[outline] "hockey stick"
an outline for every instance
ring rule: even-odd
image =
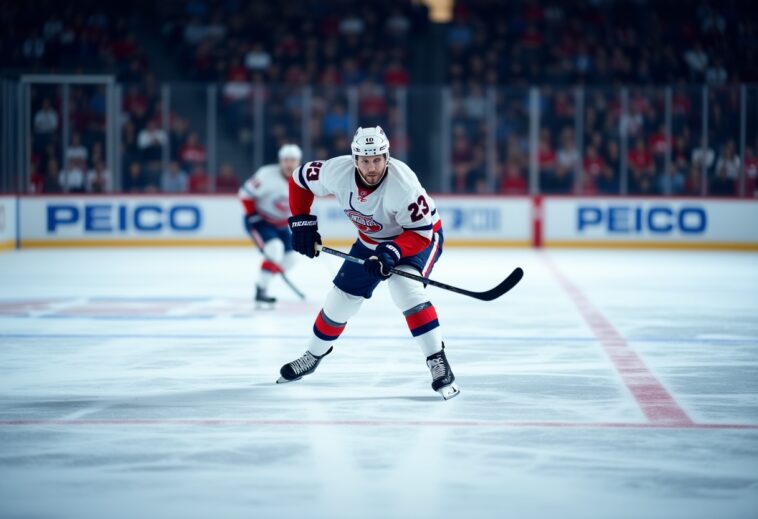
[[[449,285],[393,268],[391,270],[392,273],[416,281],[477,299],[483,301],[491,301],[498,298],[516,286],[523,277],[523,271],[519,266],[498,285],[492,289],[482,292],[476,292]],[[319,251],[339,257],[351,262],[359,264],[363,264],[365,260],[358,258],[337,250],[317,244],[317,251]]]
[[[290,288],[301,300],[305,300],[306,298],[305,294],[295,286],[293,282],[288,278],[281,267],[277,263],[273,261],[264,253],[263,248],[259,244],[253,237],[253,241],[257,247],[263,258],[279,268],[279,273],[282,279]]]
[[[297,288],[289,278],[285,275],[283,271],[280,274],[282,279],[290,288],[300,299],[305,300],[306,298],[305,294]]]

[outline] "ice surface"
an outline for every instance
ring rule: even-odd
[[[78,518],[191,517],[336,517],[758,518],[758,255],[749,253],[446,249],[432,278],[477,290],[490,289],[517,265],[526,271],[521,285],[495,302],[482,303],[429,287],[462,395],[445,403],[432,389],[423,357],[383,285],[363,307],[316,374],[291,385],[274,385],[280,365],[302,354],[316,314],[340,262],[336,258],[302,259],[290,276],[310,297],[302,303],[279,281],[271,288],[282,301],[274,312],[253,311],[251,296],[260,257],[251,249],[30,250],[0,254],[0,517]],[[662,390],[687,420],[652,419],[642,411]],[[651,392],[632,393],[634,383],[651,378]],[[627,369],[636,352],[643,368]]]

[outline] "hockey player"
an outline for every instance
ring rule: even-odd
[[[257,282],[254,300],[258,308],[271,308],[277,300],[268,294],[268,288],[271,281],[277,274],[287,271],[293,265],[295,257],[292,251],[291,236],[286,220],[290,215],[288,199],[288,182],[294,170],[299,166],[302,155],[301,149],[296,144],[285,144],[278,152],[279,163],[266,165],[258,169],[240,188],[238,194],[244,208],[244,225],[253,240],[264,256]]]
[[[290,178],[290,206],[293,216],[289,218],[294,250],[311,258],[319,254],[317,244],[321,244],[317,217],[309,213],[315,196],[335,195],[348,218],[358,229],[358,238],[350,250],[350,255],[366,260],[363,265],[345,261],[334,280],[323,307],[316,318],[306,352],[299,358],[281,367],[279,383],[295,381],[314,372],[319,364],[333,349],[332,345],[343,331],[349,319],[358,312],[364,300],[370,298],[379,283],[386,280],[394,303],[404,315],[411,333],[421,348],[432,376],[432,388],[446,400],[459,394],[453,373],[447,360],[435,308],[427,297],[423,285],[400,276],[392,276],[389,269],[396,268],[428,277],[442,250],[443,238],[440,219],[433,201],[420,184],[414,172],[404,163],[395,159],[390,160],[388,139],[379,126],[372,128],[358,128],[351,145],[352,154],[333,158],[324,162],[316,161],[305,163]]]

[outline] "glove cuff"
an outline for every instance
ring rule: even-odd
[[[312,228],[318,228],[317,216],[313,215],[300,215],[298,216],[293,216],[288,219],[289,227],[294,231],[295,229]]]
[[[386,242],[381,244],[376,248],[380,248],[384,251],[388,252],[392,255],[395,256],[395,260],[398,261],[401,259],[402,255],[401,249],[398,245],[393,242]]]

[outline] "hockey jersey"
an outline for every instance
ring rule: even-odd
[[[238,191],[238,195],[245,207],[246,214],[258,214],[266,221],[277,227],[286,226],[290,212],[288,200],[288,180],[284,177],[278,164],[269,164],[261,167],[246,181]]]
[[[434,202],[421,185],[415,173],[403,162],[394,158],[390,160],[388,171],[377,187],[368,190],[358,183],[357,173],[352,156],[346,155],[324,161],[314,161],[303,164],[293,174],[292,183],[316,196],[334,195],[347,217],[357,229],[360,241],[372,250],[381,242],[394,241],[403,236],[401,247],[406,255],[417,252],[432,240],[434,233],[441,229],[441,222]],[[421,240],[409,235],[414,232]]]

